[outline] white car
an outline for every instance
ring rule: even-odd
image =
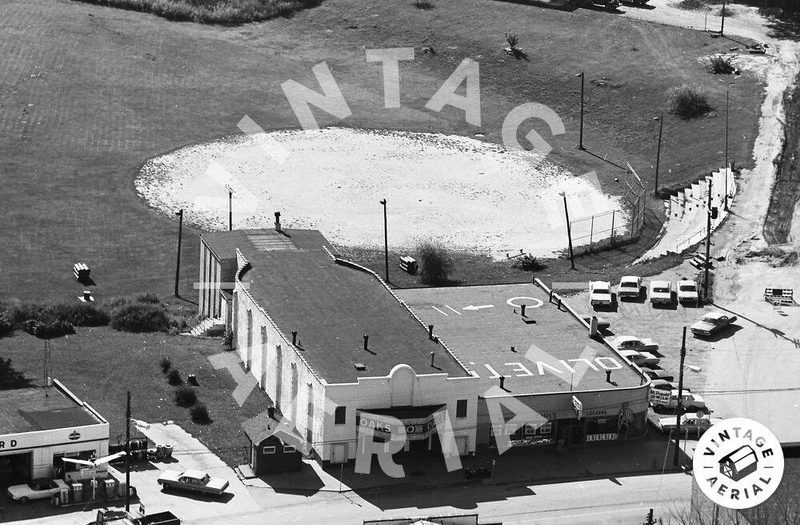
[[[651,304],[655,305],[659,304],[672,305],[672,287],[670,281],[663,281],[657,280],[651,282],[649,293]]]
[[[693,303],[696,307],[699,303],[699,294],[697,284],[695,281],[689,280],[682,280],[677,282],[677,296],[678,302],[682,304],[687,303]]]
[[[609,343],[612,347],[619,351],[626,350],[645,351],[649,352],[658,351],[659,345],[651,339],[647,338],[641,338],[633,336],[622,335],[610,340]]]
[[[33,480],[25,484],[11,486],[6,490],[12,500],[19,501],[23,503],[33,500],[44,499],[48,499],[53,495],[59,493],[63,490],[68,490],[67,484],[62,480]]]
[[[613,303],[610,282],[606,281],[591,281],[589,284],[590,303],[592,307],[602,306],[611,307]]]
[[[623,350],[618,352],[620,355],[632,363],[636,365],[656,364],[660,362],[660,358],[648,352],[640,352],[633,350]]]
[[[642,282],[640,277],[636,276],[623,276],[620,281],[617,292],[617,296],[621,299],[626,298],[631,298],[638,299],[641,295],[641,286]]]

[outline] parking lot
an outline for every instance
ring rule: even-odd
[[[796,305],[777,309],[763,300],[763,281],[755,278],[746,281],[735,297],[720,297],[714,304],[697,308],[674,304],[671,308],[654,308],[646,298],[639,301],[618,301],[614,309],[594,311],[589,305],[588,282],[585,291],[563,294],[578,311],[597,314],[611,323],[606,335],[610,337],[629,335],[652,339],[659,344],[659,352],[663,355],[660,365],[677,378],[683,326],[687,327],[684,385],[703,397],[715,417],[747,417],[761,422],[771,429],[783,443],[800,443],[800,409],[798,379],[800,368],[800,349],[796,341],[800,335],[800,308]],[[722,311],[737,316],[737,321],[718,335],[707,339],[694,338],[687,328],[709,311]],[[742,296],[750,297],[748,301],[741,300]],[[681,275],[678,267],[674,276]],[[614,291],[618,283],[611,283]]]

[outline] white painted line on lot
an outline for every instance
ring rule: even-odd
[[[435,306],[432,306],[433,310],[434,309],[441,314],[445,316],[448,316],[448,314],[443,311]]]
[[[522,296],[518,297],[513,297],[507,300],[507,304],[513,307],[520,308],[522,303],[517,303],[514,301],[525,301],[526,308],[537,308],[543,306],[543,301],[535,298],[529,297]],[[531,300],[531,303],[526,302]]]
[[[447,308],[458,315],[463,315],[460,312],[453,308],[448,305],[445,305],[446,307]]]
[[[468,306],[463,308],[463,310],[470,311],[477,311],[483,309],[493,308],[495,306],[493,305],[470,305]]]

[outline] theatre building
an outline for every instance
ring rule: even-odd
[[[339,463],[355,459],[360,428],[369,430],[375,442],[405,435],[402,453],[420,454],[451,450],[463,455],[497,446],[498,436],[515,447],[542,446],[567,448],[640,438],[645,434],[648,380],[597,336],[589,337],[589,329],[567,306],[554,304],[548,291],[535,284],[391,290],[376,273],[340,258],[320,232],[277,228],[203,234],[201,258],[218,266],[217,270],[201,269],[201,274],[219,282],[204,281],[200,293],[222,288],[221,281],[231,279],[228,326],[235,331],[234,346],[243,364],[274,403],[277,416],[289,421],[310,452],[324,463]],[[247,428],[254,445],[266,438],[262,428]],[[223,268],[235,259],[235,271]],[[200,305],[214,303],[206,294]]]
[[[90,406],[78,398],[57,380],[53,380],[53,386],[48,388],[29,388],[0,391],[0,484],[7,485],[25,482],[32,479],[53,477],[56,468],[64,468],[60,458],[67,457],[86,459],[105,456],[108,452],[109,428],[108,422]]]

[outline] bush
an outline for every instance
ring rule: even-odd
[[[160,366],[163,374],[165,374],[169,372],[172,366],[171,360],[167,357],[163,357],[160,361]]]
[[[666,94],[668,102],[668,108],[670,112],[686,119],[697,117],[707,113],[711,108],[708,102],[707,94],[703,89],[696,86],[690,86],[683,84],[679,86],[668,89]]]
[[[104,326],[109,324],[110,318],[106,311],[90,303],[77,302],[79,303],[63,303],[55,305],[52,309],[55,316],[76,326]]]
[[[0,337],[6,336],[10,334],[14,331],[14,326],[9,319],[6,313],[0,313]]]
[[[43,305],[31,303],[25,303],[18,301],[14,301],[5,305],[5,312],[8,320],[16,327],[21,327],[24,322],[31,319],[36,319],[45,308]]]
[[[529,254],[525,254],[524,256],[516,258],[512,264],[512,268],[520,269],[525,271],[529,271],[533,272],[542,270],[547,267],[535,257]]]
[[[144,332],[167,331],[169,327],[169,320],[164,309],[159,306],[148,304],[127,304],[118,308],[112,312],[111,319],[111,325],[115,330],[130,332]]]
[[[173,368],[168,371],[167,375],[168,383],[173,386],[178,386],[183,384],[183,381],[178,370]]]
[[[440,245],[431,243],[423,243],[417,247],[417,258],[420,264],[420,275],[419,279],[421,283],[430,285],[447,284],[452,266],[452,258],[448,251]]]
[[[175,402],[178,406],[183,407],[190,407],[194,405],[197,401],[197,395],[195,389],[191,387],[187,386],[181,386],[175,390]]]
[[[689,10],[695,10],[703,9],[707,8],[705,0],[682,0],[675,5],[680,9]]]
[[[160,304],[160,300],[156,294],[148,292],[144,294],[136,296],[135,301],[141,303]]]
[[[207,407],[204,403],[199,403],[190,409],[190,414],[193,422],[200,424],[206,424],[211,422]]]
[[[52,322],[47,323],[34,319],[30,319],[21,324],[23,331],[41,339],[51,339],[75,333],[73,325],[65,321],[58,319]]]
[[[735,68],[732,64],[730,58],[722,55],[715,55],[710,58],[710,63],[708,69],[711,73],[718,74],[730,74],[734,72]]]
[[[20,372],[13,367],[10,359],[4,359],[0,356],[0,390],[12,389],[30,387],[30,381]]]
[[[232,348],[234,337],[234,332],[230,328],[226,328],[223,336],[222,343],[224,347],[229,349]]]

